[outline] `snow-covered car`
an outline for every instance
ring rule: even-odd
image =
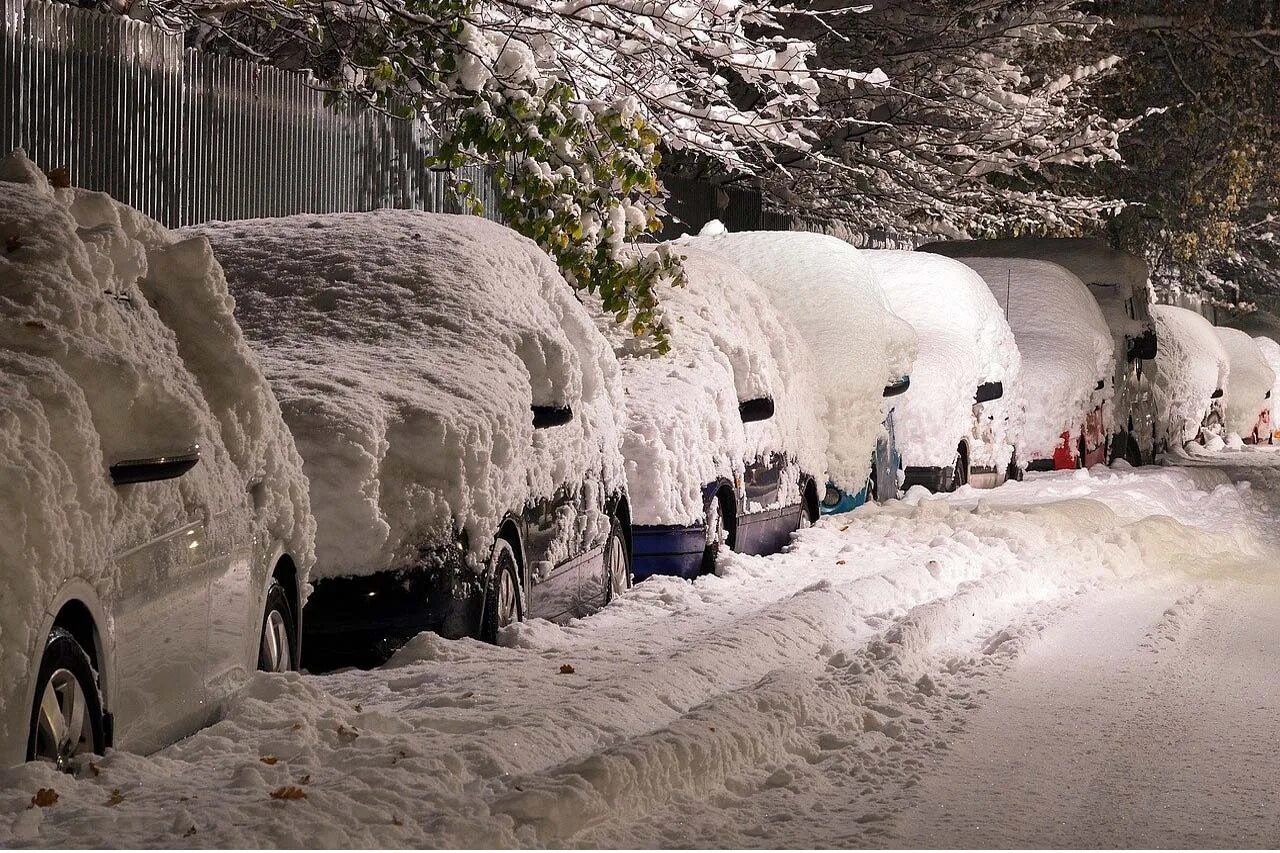
[[[1264,439],[1269,444],[1274,444],[1277,438],[1277,420],[1273,409],[1276,400],[1280,400],[1280,345],[1274,338],[1264,335],[1253,337],[1264,359],[1277,378],[1272,387],[1267,398],[1273,408],[1268,410],[1268,419],[1270,431],[1266,433],[1259,433],[1259,441]]]
[[[314,527],[302,464],[273,395],[236,323],[220,270],[203,238],[180,240],[156,223],[102,194],[55,187],[18,151],[0,163],[0,458],[0,566],[5,582],[0,619],[0,766],[38,758],[66,770],[108,747],[148,753],[216,719],[222,704],[259,669],[284,670],[298,665],[301,599],[313,557]]]
[[[1058,264],[1034,259],[966,256],[958,259],[981,275],[1007,317],[1021,357],[1020,404],[1025,415],[1016,458],[1029,470],[1052,470],[1105,464],[1115,351],[1108,327],[1093,296],[1078,277]]]
[[[1160,448],[1180,447],[1191,441],[1204,440],[1211,434],[1222,440],[1224,412],[1223,397],[1229,378],[1230,362],[1212,324],[1200,314],[1177,306],[1153,305],[1151,311],[1161,344],[1156,356],[1155,398],[1157,406],[1158,444]]]
[[[597,607],[630,586],[630,514],[620,447],[621,400],[616,357],[550,258],[531,241],[498,224],[475,217],[383,210],[201,225],[225,269],[244,331],[259,354],[301,451],[318,525],[314,590],[305,608],[309,666],[377,660],[422,630],[494,640],[504,626],[524,618],[566,619]]]
[[[636,578],[668,573],[688,578],[712,569],[722,544],[742,553],[771,555],[787,543],[795,530],[816,520],[819,513],[818,483],[823,482],[827,436],[819,420],[821,401],[815,392],[812,359],[790,324],[780,316],[747,272],[718,255],[682,245],[670,247],[683,258],[687,284],[663,292],[663,313],[670,329],[671,352],[659,357],[602,311],[596,319],[619,351],[626,413],[622,444],[632,508]]]
[[[1157,424],[1151,370],[1143,364],[1156,358],[1158,337],[1150,308],[1152,301],[1147,263],[1140,258],[1108,247],[1103,241],[1092,238],[1027,238],[949,241],[924,245],[920,250],[960,258],[965,256],[1020,257],[1059,263],[1080,278],[1092,293],[1110,329],[1115,349],[1114,399],[1111,407],[1109,461],[1121,457],[1135,466],[1155,460]]]
[[[823,513],[845,512],[869,500],[888,500],[897,496],[900,459],[896,445],[893,408],[898,395],[906,390],[917,347],[915,331],[889,309],[869,264],[857,248],[833,236],[799,232],[775,232],[709,233],[704,228],[704,235],[679,242],[725,256],[749,272],[766,292],[774,305],[792,324],[817,361],[817,385],[826,403],[824,419],[829,436],[826,485],[821,503]]]
[[[896,250],[867,250],[862,253],[869,262],[891,310],[914,328],[920,347],[911,372],[911,383],[895,408],[897,442],[904,463],[904,487],[919,485],[936,492],[950,491],[967,483],[981,488],[999,485],[1015,468],[1013,453],[1021,428],[1021,412],[1016,403],[1021,359],[1008,321],[980,275],[959,261],[933,254]]]
[[[1227,434],[1239,436],[1246,444],[1269,440],[1271,435],[1271,393],[1276,380],[1276,373],[1269,365],[1259,346],[1247,332],[1221,326],[1213,328],[1228,357],[1229,365],[1228,382],[1224,389],[1224,428]]]

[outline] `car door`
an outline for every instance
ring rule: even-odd
[[[527,616],[534,618],[556,619],[577,610],[579,595],[579,578],[577,562],[566,546],[564,535],[565,523],[574,511],[574,489],[565,485],[551,498],[538,502],[525,513],[525,554],[529,565],[530,585],[530,597]]]
[[[211,567],[208,633],[208,672],[207,683],[210,702],[216,703],[236,692],[256,669],[259,649],[262,603],[258,600],[266,580],[256,563],[251,490],[246,492],[240,505],[227,508],[213,516],[209,534],[214,562]]]

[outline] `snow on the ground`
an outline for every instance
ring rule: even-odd
[[[800,532],[787,553],[765,558],[725,553],[717,573],[692,583],[661,577],[648,580],[599,613],[563,627],[537,621],[508,630],[502,648],[421,635],[378,671],[259,676],[219,723],[149,758],[113,753],[75,780],[31,764],[0,774],[0,844],[234,845],[385,846],[605,845],[762,845],[875,843],[912,788],[957,738],[955,728],[982,700],[984,685],[1007,669],[1055,616],[1086,593],[1180,587],[1221,567],[1257,559],[1263,547],[1252,521],[1249,489],[1211,468],[1119,468],[1038,475],[997,490],[934,498],[913,490],[906,500],[866,507]],[[58,791],[56,805],[27,808],[40,787]]]
[[[1215,327],[1214,330],[1229,359],[1228,385],[1225,389],[1225,411],[1224,428],[1228,433],[1246,437],[1253,432],[1262,411],[1270,411],[1271,403],[1266,397],[1276,382],[1276,373],[1267,362],[1260,348],[1253,338],[1246,333],[1232,328]]]

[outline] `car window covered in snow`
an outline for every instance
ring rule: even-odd
[[[422,547],[441,544],[464,532],[473,558],[483,560],[504,516],[566,488],[621,490],[624,482],[616,427],[620,409],[616,358],[552,262],[536,245],[507,228],[476,217],[384,210],[201,225],[227,272],[239,320],[260,353],[303,456],[319,525],[317,576],[364,574],[412,565]],[[563,425],[534,431],[532,405],[572,408],[573,419]],[[566,523],[601,539],[609,521],[593,510]]]
[[[917,347],[915,331],[889,309],[871,268],[860,250],[835,237],[808,233],[778,232],[746,232],[685,238],[676,244],[718,253],[749,272],[769,296],[779,313],[788,319],[813,354],[817,369],[817,385],[826,400],[825,421],[829,435],[828,473],[833,483],[855,492],[866,482],[869,462],[877,440],[884,432],[883,421],[887,406],[883,397],[885,386],[911,373]]]
[[[692,524],[704,518],[702,487],[722,477],[732,483],[743,474],[744,464],[780,451],[794,458],[805,472],[820,479],[824,475],[827,436],[821,421],[822,400],[815,391],[812,359],[791,325],[781,316],[749,275],[736,265],[716,255],[678,244],[674,249],[683,257],[688,284],[663,292],[663,314],[671,329],[671,352],[661,357],[646,351],[607,315],[597,312],[598,323],[620,351],[626,398],[624,447],[634,522],[642,524]],[[763,397],[774,400],[775,416],[743,425],[739,404]],[[783,501],[796,504],[799,484],[787,482]]]
[[[9,249],[0,260],[0,564],[5,572],[7,605],[0,614],[5,672],[27,672],[23,656],[32,648],[42,611],[72,576],[90,585],[102,602],[119,592],[112,557],[214,510],[249,514],[259,537],[281,541],[292,553],[304,582],[311,558],[314,527],[299,458],[271,392],[236,327],[221,275],[203,247],[179,243],[162,227],[104,195],[54,187],[23,155],[16,153],[0,161],[0,233]],[[198,444],[201,460],[188,474],[174,480],[114,488],[107,472],[110,464],[183,452]]]
[[[1215,327],[1214,330],[1227,355],[1229,362],[1228,384],[1225,388],[1225,428],[1227,433],[1247,437],[1252,434],[1262,411],[1270,411],[1271,405],[1266,396],[1276,382],[1276,376],[1255,340],[1245,332],[1229,328]]]
[[[1009,321],[1021,358],[1019,392],[1026,413],[1018,452],[1023,460],[1051,457],[1065,430],[1077,434],[1088,412],[1110,399],[1113,391],[1114,347],[1110,332],[1093,296],[1078,277],[1059,264],[1023,258],[964,257],[959,260],[982,276]],[[1105,386],[1100,390],[1096,387],[1101,380]]]
[[[1219,389],[1225,390],[1229,375],[1229,358],[1210,322],[1198,313],[1177,306],[1155,305],[1152,310],[1161,344],[1156,355],[1156,376],[1154,385],[1157,408],[1157,426],[1170,444],[1179,445],[1196,437],[1212,402],[1212,395]]]
[[[947,466],[953,463],[961,439],[971,438],[970,460],[1002,470],[1009,464],[1019,428],[1016,399],[1021,361],[1013,335],[1001,309],[980,275],[960,262],[933,254],[895,250],[868,250],[864,252],[893,311],[914,327],[920,343],[910,386],[896,409],[896,435],[905,466]],[[973,440],[974,398],[979,385],[997,382],[1004,384],[1004,396],[993,405],[990,440]]]

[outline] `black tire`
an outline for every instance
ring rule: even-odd
[[[967,455],[962,445],[958,448],[956,457],[953,467],[953,474],[951,488],[951,492],[969,483],[969,475]]]
[[[46,643],[36,682],[31,713],[26,757],[28,761],[45,760],[65,772],[74,771],[76,757],[93,753],[100,754],[106,749],[101,693],[89,656],[70,632],[54,627]],[[50,695],[66,733],[55,742],[55,732],[43,718],[42,709],[47,691]],[[66,724],[69,716],[75,717],[74,704],[83,701],[79,710],[80,730],[78,736],[71,734]]]
[[[1078,440],[1078,446],[1077,469],[1084,469],[1086,466],[1086,456],[1087,446],[1083,428],[1081,434]]]
[[[295,669],[298,664],[298,649],[297,624],[288,595],[283,586],[274,578],[267,593],[262,624],[260,630],[258,669],[265,672],[283,672]]]
[[[704,550],[701,568],[701,574],[712,574],[715,570],[717,558],[721,547],[726,546],[732,548],[732,528],[731,511],[719,492],[710,499],[707,505],[705,528],[707,532],[707,540]],[[713,531],[713,524],[719,529],[718,537]]]
[[[506,538],[497,538],[494,544],[490,562],[489,580],[484,599],[480,636],[483,641],[496,644],[501,629],[516,622],[523,621],[522,587],[518,563],[512,544]]]
[[[632,587],[634,581],[631,563],[621,520],[616,517],[611,517],[609,536],[606,541],[604,555],[604,579],[603,602],[606,606],[616,597],[624,593]]]
[[[1127,463],[1134,467],[1138,467],[1143,465],[1141,450],[1135,437],[1131,435],[1126,435],[1124,454],[1124,458]]]
[[[1006,481],[1022,482],[1025,476],[1025,471],[1019,466],[1016,449],[1015,449],[1011,456],[1009,464],[1006,473]]]

